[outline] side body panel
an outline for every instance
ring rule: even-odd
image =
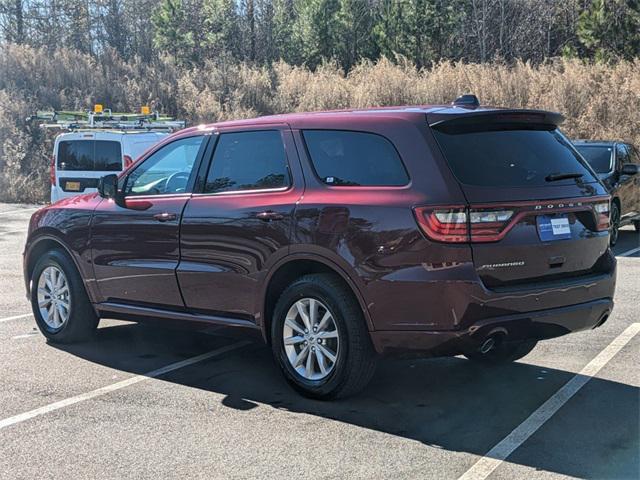
[[[282,136],[289,166],[292,187],[286,189],[228,192],[213,194],[194,194],[185,209],[181,229],[181,260],[177,272],[178,279],[188,310],[195,313],[220,315],[251,320],[260,323],[262,283],[270,268],[288,253],[296,203],[304,193],[304,182],[295,146],[288,126],[282,124],[256,128],[221,129],[219,133],[264,130],[279,130]],[[260,219],[260,213],[268,212],[273,219]]]
[[[96,287],[92,261],[90,243],[91,221],[94,210],[102,199],[95,194],[87,194],[66,199],[54,205],[43,208],[34,213],[31,218],[29,228],[29,234],[24,251],[24,262],[26,287],[29,292],[29,281],[27,268],[35,264],[38,259],[36,254],[39,244],[44,241],[53,241],[60,245],[72,258],[85,282],[86,289],[91,301],[96,302],[99,297]]]
[[[458,303],[459,290],[457,284],[472,282],[475,276],[470,249],[467,245],[446,245],[429,242],[419,230],[412,209],[415,205],[464,203],[464,197],[447,168],[434,161],[427,144],[425,115],[395,116],[391,114],[373,119],[361,118],[356,122],[334,123],[330,126],[323,125],[322,119],[300,122],[294,132],[307,180],[307,190],[296,211],[296,226],[291,250],[292,254],[310,253],[328,259],[347,273],[361,296],[371,319],[370,330],[410,330],[450,328],[465,314],[450,307]],[[410,174],[410,183],[402,187],[335,187],[326,185],[316,178],[300,129],[330,128],[371,132],[382,135],[394,144]]]
[[[142,197],[127,201],[127,208],[121,207],[111,200],[104,200],[95,211],[92,232],[93,261],[101,301],[145,305],[161,305],[171,308],[184,308],[175,275],[179,260],[179,221],[189,195],[163,197],[159,196]],[[172,215],[173,219],[166,221],[158,221],[154,216],[166,213]]]

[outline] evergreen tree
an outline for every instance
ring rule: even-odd
[[[362,58],[372,59],[377,57],[379,53],[377,46],[374,41],[372,33],[376,20],[375,15],[377,10],[371,0],[341,0],[339,17],[340,41],[338,50],[343,67],[348,70]]]
[[[234,0],[205,0],[203,4],[204,30],[205,28],[204,43],[207,49],[206,55],[210,58],[215,58],[222,54],[227,53],[238,59],[242,59],[243,47],[238,13]]]
[[[331,60],[337,57],[339,51],[340,35],[340,22],[338,16],[340,9],[340,0],[300,0],[297,3],[299,14],[296,26],[302,39],[302,49],[304,61],[309,67],[314,68],[324,60]]]
[[[580,14],[577,25],[577,34],[579,42],[583,47],[587,56],[592,56],[599,60],[606,60],[616,57],[632,58],[640,54],[640,0],[592,0],[590,6]]]
[[[187,61],[194,46],[193,32],[189,31],[188,25],[186,23],[187,14],[183,0],[163,0],[159,7],[154,11],[151,19],[155,30],[154,39],[154,44],[159,50],[169,52],[177,62],[183,62]]]

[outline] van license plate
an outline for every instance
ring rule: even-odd
[[[561,215],[551,216],[543,215],[537,217],[537,224],[539,236],[542,241],[548,241],[566,239],[571,239],[571,231],[568,217],[565,215]]]
[[[67,181],[65,184],[65,190],[70,191],[80,191],[80,182],[74,181]]]

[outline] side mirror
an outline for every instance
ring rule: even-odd
[[[621,170],[621,174],[626,175],[635,175],[639,173],[640,168],[638,164],[628,163],[623,165]]]
[[[110,174],[100,178],[98,184],[98,192],[102,198],[107,198],[116,199],[118,192],[118,176],[115,174]]]

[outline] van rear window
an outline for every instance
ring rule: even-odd
[[[534,186],[549,185],[548,175],[577,173],[583,176],[577,181],[590,182],[596,181],[592,173],[562,134],[555,129],[536,128],[528,129],[517,128],[493,129],[482,129],[475,125],[471,127],[437,127],[432,130],[451,169],[460,182],[470,185],[483,186]],[[575,183],[576,179],[568,178],[555,181],[554,184],[564,184]]]
[[[70,140],[59,142],[57,160],[57,165],[59,170],[72,171],[121,171],[123,167],[120,143],[115,141],[95,140]]]

